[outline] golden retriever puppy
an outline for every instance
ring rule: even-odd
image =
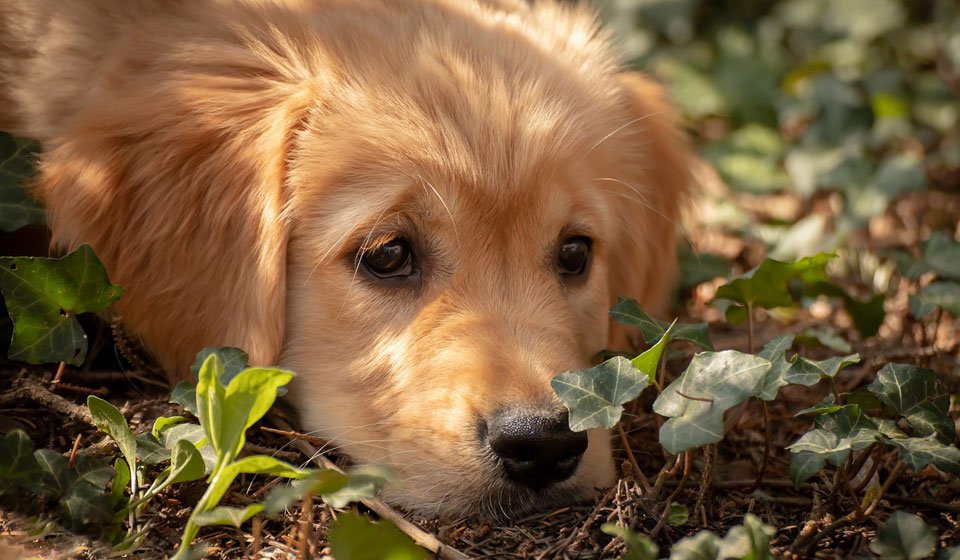
[[[688,151],[662,90],[641,75],[623,70],[614,45],[589,8],[552,2],[457,0],[0,0],[0,128],[41,140],[45,150],[34,194],[45,203],[57,246],[92,245],[114,281],[126,289],[116,312],[174,379],[188,377],[187,366],[201,347],[234,346],[247,350],[254,364],[278,364],[299,374],[289,392],[305,427],[330,440],[358,462],[386,462],[399,476],[383,493],[388,501],[427,514],[511,514],[586,498],[615,478],[607,432],[573,433],[548,382],[558,373],[587,366],[601,348],[625,345],[606,313],[618,295],[636,297],[646,308],[658,308],[673,271],[675,224],[690,182]]]

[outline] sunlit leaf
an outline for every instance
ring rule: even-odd
[[[615,357],[591,368],[562,374],[551,379],[551,386],[569,411],[569,425],[571,430],[580,431],[592,428],[611,428],[619,421],[623,408],[623,404],[635,399],[650,382],[648,376],[636,368],[630,361],[622,357]]]
[[[760,392],[764,376],[772,366],[771,362],[763,358],[730,350],[721,352],[705,352],[696,355],[686,370],[662,392],[653,405],[654,412],[669,418],[660,428],[660,442],[668,452],[675,454],[688,449],[721,441],[723,437],[723,416],[725,411]]]
[[[8,358],[31,363],[46,363],[62,361],[75,365],[83,364],[87,349],[87,337],[74,316],[79,313],[103,311],[121,296],[123,289],[110,283],[105,270],[88,245],[83,245],[67,256],[56,259],[32,257],[0,257],[0,285],[14,328]]]
[[[190,367],[191,372],[198,377],[201,367],[209,355],[216,354],[220,359],[223,365],[223,372],[220,380],[222,384],[226,386],[234,377],[249,366],[249,357],[247,353],[237,348],[231,347],[224,347],[220,348],[205,348],[198,352],[193,363]]]
[[[251,518],[263,511],[264,505],[255,503],[242,508],[226,506],[220,506],[198,514],[194,518],[195,523],[200,526],[223,525],[232,526],[238,528]]]
[[[135,465],[137,456],[137,441],[126,420],[117,408],[110,403],[94,395],[90,395],[87,399],[87,406],[94,421],[100,431],[110,436],[115,442],[129,465]]]
[[[825,270],[826,263],[836,255],[821,253],[815,256],[803,258],[793,262],[785,262],[767,258],[758,267],[722,286],[717,290],[716,299],[725,299],[730,300],[742,306],[770,309],[781,307],[789,307],[794,305],[794,300],[789,290],[789,282],[795,278],[807,283],[828,281]],[[728,311],[728,321],[732,309],[737,309],[732,306]]]
[[[379,465],[363,465],[353,469],[349,472],[346,484],[330,492],[321,493],[322,500],[333,508],[342,508],[350,503],[359,501],[363,499],[373,499],[378,490],[395,477],[387,467]]]
[[[320,469],[307,477],[290,482],[289,484],[279,485],[271,489],[264,501],[265,511],[271,515],[283,511],[292,504],[298,502],[308,493],[312,495],[333,494],[349,483],[349,476],[332,469]]]

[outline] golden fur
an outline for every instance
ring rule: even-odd
[[[658,308],[673,273],[675,224],[690,180],[683,138],[661,88],[639,74],[623,71],[613,45],[589,9],[550,2],[459,0],[0,0],[0,128],[41,140],[45,150],[35,194],[45,203],[56,243],[63,249],[89,242],[125,293],[116,311],[174,379],[188,376],[187,367],[200,347],[235,346],[247,350],[254,364],[278,364],[299,373],[289,393],[307,429],[315,430],[360,462],[388,462],[400,476],[383,494],[389,501],[430,514],[511,513],[585,497],[614,478],[608,434],[597,429],[573,478],[541,492],[508,486],[476,440],[476,418],[513,403],[557,404],[548,381],[557,373],[587,366],[596,351],[625,345],[624,334],[611,325],[606,310],[618,295],[635,297],[647,308]],[[430,248],[421,283],[414,290],[376,285],[358,273],[357,251],[399,232]],[[561,236],[571,230],[593,238],[591,269],[582,283],[558,280],[552,255]]]

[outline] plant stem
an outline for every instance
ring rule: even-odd
[[[648,481],[642,471],[630,446],[625,432],[620,422],[618,422],[616,426],[622,443],[627,453],[629,459],[634,469],[636,478],[639,480],[644,490],[645,494],[649,495],[652,489]]]
[[[753,308],[752,303],[747,303],[747,313],[748,335],[748,353],[753,354],[754,352],[754,336],[753,313]]]
[[[762,407],[764,423],[764,449],[761,464],[755,482],[746,492],[748,494],[755,492],[761,485],[766,474],[770,453],[771,437],[771,422],[768,405],[765,401],[760,401]]]

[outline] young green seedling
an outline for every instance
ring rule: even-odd
[[[202,524],[242,522],[259,512],[259,508],[248,508],[242,511],[232,511],[216,507],[237,476],[243,473],[267,474],[289,478],[302,478],[310,475],[311,471],[297,468],[272,457],[257,455],[236,459],[245,442],[245,432],[266,413],[275,401],[278,388],[287,384],[293,378],[293,373],[277,369],[263,368],[248,368],[236,375],[225,388],[221,381],[225,365],[215,353],[208,356],[200,369],[196,395],[197,415],[216,458],[208,479],[208,486],[187,521],[175,559],[187,559],[189,549]]]

